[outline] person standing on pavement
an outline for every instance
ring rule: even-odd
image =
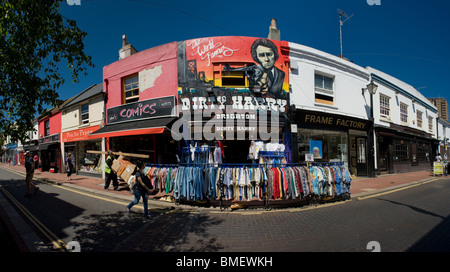
[[[144,213],[145,217],[149,218],[151,217],[149,213],[148,212],[148,196],[151,192],[152,186],[150,181],[145,175],[143,172],[143,162],[139,160],[136,163],[136,167],[137,167],[135,176],[136,178],[136,184],[134,188],[134,195],[135,199],[126,207],[127,211],[129,214],[131,208],[135,205],[139,203],[141,196],[143,200],[144,209]]]
[[[436,157],[436,161],[439,162],[443,161],[442,160],[442,158],[439,152]]]
[[[31,153],[28,151],[27,150],[25,154],[26,158],[25,161],[26,177],[25,182],[26,180],[26,186],[27,192],[25,196],[27,197],[31,197],[31,188],[33,185],[34,189],[34,193],[36,194],[39,190],[39,187],[38,187],[34,184],[32,182],[34,174],[35,167],[35,163],[32,157],[31,158]]]
[[[69,153],[67,158],[66,159],[66,167],[67,179],[68,181],[71,180],[71,176],[73,168],[72,158],[71,157],[71,153]]]
[[[113,183],[114,190],[118,191],[118,184],[117,175],[111,167],[112,167],[113,160],[114,160],[112,151],[108,149],[107,153],[107,157],[105,165],[105,184],[104,189],[107,190],[108,190],[111,181],[112,179]]]

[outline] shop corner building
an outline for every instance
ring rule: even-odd
[[[430,169],[439,143],[437,109],[423,95],[410,85],[371,67],[361,67],[349,61],[310,47],[290,42],[261,38],[238,36],[201,38],[165,44],[139,52],[124,40],[121,52],[121,59],[103,68],[103,87],[105,95],[105,125],[91,134],[91,138],[105,139],[105,149],[150,154],[150,163],[173,164],[186,161],[190,144],[209,146],[212,150],[218,142],[224,146],[223,153],[224,161],[228,163],[251,163],[248,150],[253,141],[274,142],[284,145],[287,163],[306,163],[306,158],[315,152],[314,163],[343,163],[353,175],[364,176],[378,174]],[[370,83],[377,84],[377,91],[372,95],[367,90]]]

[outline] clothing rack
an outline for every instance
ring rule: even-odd
[[[177,167],[180,165],[178,164],[160,164],[150,163],[146,163],[145,166],[152,167],[161,167],[159,168],[168,167]]]

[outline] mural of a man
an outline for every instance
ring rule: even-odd
[[[253,78],[248,80],[253,80],[253,85],[260,85],[260,90],[263,95],[267,94],[273,97],[280,98],[285,96],[284,92],[282,88],[285,76],[284,72],[276,67],[275,68],[275,63],[278,59],[279,55],[276,45],[271,41],[267,39],[258,39],[254,41],[251,47],[251,54],[253,59],[257,64],[254,70]]]

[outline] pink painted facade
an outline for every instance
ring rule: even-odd
[[[39,156],[39,168],[41,171],[62,172],[61,151],[60,143],[61,139],[61,112],[57,110],[50,115],[52,116],[47,116],[40,119],[38,124],[39,142],[40,147]],[[45,131],[45,123],[49,120],[49,132],[46,136]],[[49,146],[45,149],[44,146]]]
[[[59,111],[53,114],[52,115],[52,116],[44,118],[40,120],[39,121],[39,138],[45,137],[45,122],[46,120],[50,120],[50,131],[49,135],[52,135],[57,133],[61,133],[61,112]]]
[[[167,44],[142,51],[108,65],[103,68],[103,73],[104,87],[106,91],[106,99],[105,103],[106,109],[122,105],[124,100],[123,93],[123,89],[124,79],[130,76],[148,71],[149,77],[146,85],[139,83],[139,101],[166,96],[177,96],[177,42]]]

